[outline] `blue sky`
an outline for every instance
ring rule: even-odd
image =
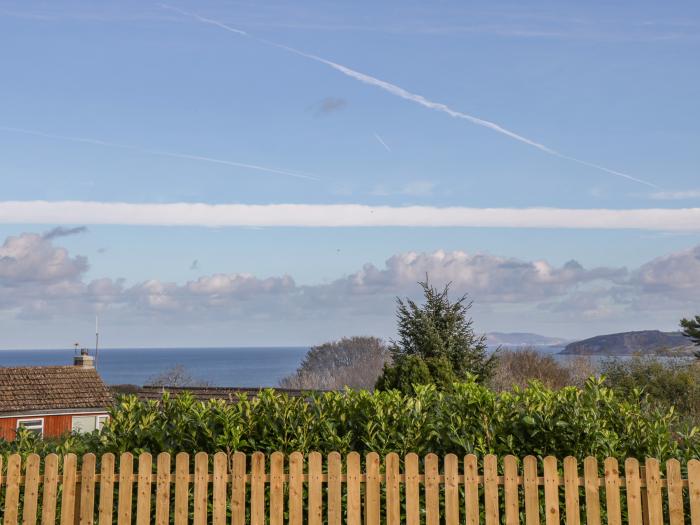
[[[172,2],[169,8],[144,2],[5,2],[0,3],[0,172],[3,181],[0,211],[0,313],[5,347],[61,346],[87,332],[97,311],[114,346],[167,345],[307,344],[354,333],[393,336],[393,296],[413,293],[415,278],[429,270],[435,282],[454,281],[455,292],[472,294],[476,326],[484,331],[530,331],[572,338],[604,332],[644,328],[673,329],[679,318],[693,313],[700,284],[700,172],[697,87],[700,80],[700,7],[692,2],[655,3],[333,2]],[[246,222],[247,212],[205,206],[307,204],[308,210],[285,212],[263,207],[264,225]],[[544,210],[534,227],[520,228],[526,208],[585,210],[585,214],[562,222]],[[444,207],[478,211],[456,224],[435,226]],[[451,116],[434,104],[502,126],[504,133]],[[498,227],[483,227],[485,208],[501,209]],[[410,204],[412,225],[386,226]],[[77,233],[40,237],[56,227],[87,227]],[[204,204],[168,212],[157,206],[174,203]],[[116,201],[136,206],[121,214],[105,206]],[[226,217],[227,226],[212,227],[210,212]],[[616,214],[598,225],[601,208]],[[358,211],[331,207],[350,204],[366,206]],[[340,228],[330,219],[343,215],[346,225]],[[527,274],[505,272],[516,265]],[[572,273],[568,260],[583,268]],[[388,219],[376,219],[385,206]]]

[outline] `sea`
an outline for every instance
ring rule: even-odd
[[[280,379],[296,370],[309,348],[305,347],[235,347],[231,348],[134,348],[124,349],[110,348],[100,349],[97,358],[97,368],[104,381],[109,385],[124,384],[144,385],[155,376],[181,364],[194,379],[216,386],[258,387],[277,386]],[[71,365],[75,353],[73,349],[43,350],[0,350],[0,367],[28,366]]]

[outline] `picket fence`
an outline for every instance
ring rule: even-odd
[[[481,464],[473,454],[461,459],[450,453],[441,460],[432,453],[422,458],[408,453],[403,460],[391,452],[382,461],[377,453],[368,453],[363,460],[357,452],[344,457],[333,451],[325,459],[318,453],[286,455],[278,452],[271,454],[195,454],[193,463],[187,453],[176,454],[173,472],[169,453],[158,454],[154,466],[151,454],[140,454],[135,471],[133,454],[121,454],[118,471],[114,454],[102,455],[98,464],[94,453],[83,456],[78,471],[78,458],[71,453],[64,456],[48,455],[43,461],[34,453],[24,460],[18,455],[9,456],[4,470],[0,456],[0,499],[3,525],[76,525],[148,525],[190,525],[239,525],[326,524],[371,525],[415,525],[500,524],[553,525],[563,522],[569,525],[621,524],[624,516],[626,523],[659,525],[663,523],[700,525],[700,460],[688,461],[683,479],[681,463],[674,459],[665,463],[665,470],[657,459],[647,459],[642,467],[636,459],[626,459],[622,473],[614,457],[605,460],[601,471],[595,458],[585,458],[581,474],[576,458],[566,457],[561,464],[552,456],[540,461],[531,455],[525,458],[485,456]]]

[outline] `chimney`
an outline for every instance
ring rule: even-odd
[[[87,349],[84,348],[80,350],[80,355],[74,356],[74,366],[82,368],[94,368],[94,357],[90,355]]]

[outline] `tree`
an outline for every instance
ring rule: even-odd
[[[347,387],[355,389],[372,389],[384,364],[392,358],[384,341],[376,337],[362,336],[355,336],[321,344],[311,348],[295,373],[280,380],[279,385],[284,388],[337,390]]]
[[[682,319],[680,322],[681,327],[683,328],[682,333],[692,341],[695,345],[700,346],[700,315],[696,315],[694,318],[688,319]]]
[[[176,364],[171,368],[149,378],[146,383],[147,385],[152,386],[181,387],[202,387],[211,386],[208,382],[197,379],[192,376],[182,364]]]
[[[476,335],[473,330],[473,320],[466,315],[473,304],[467,301],[467,294],[452,303],[449,298],[449,284],[440,290],[430,285],[426,275],[426,281],[418,283],[423,288],[424,302],[421,306],[410,299],[397,299],[398,340],[391,343],[390,350],[393,358],[392,363],[387,363],[377,383],[378,390],[397,389],[407,393],[413,392],[413,385],[434,384],[440,389],[449,389],[454,382],[465,380],[471,374],[476,376],[478,382],[486,382],[492,376],[496,362],[494,355],[488,356],[485,337]]]

